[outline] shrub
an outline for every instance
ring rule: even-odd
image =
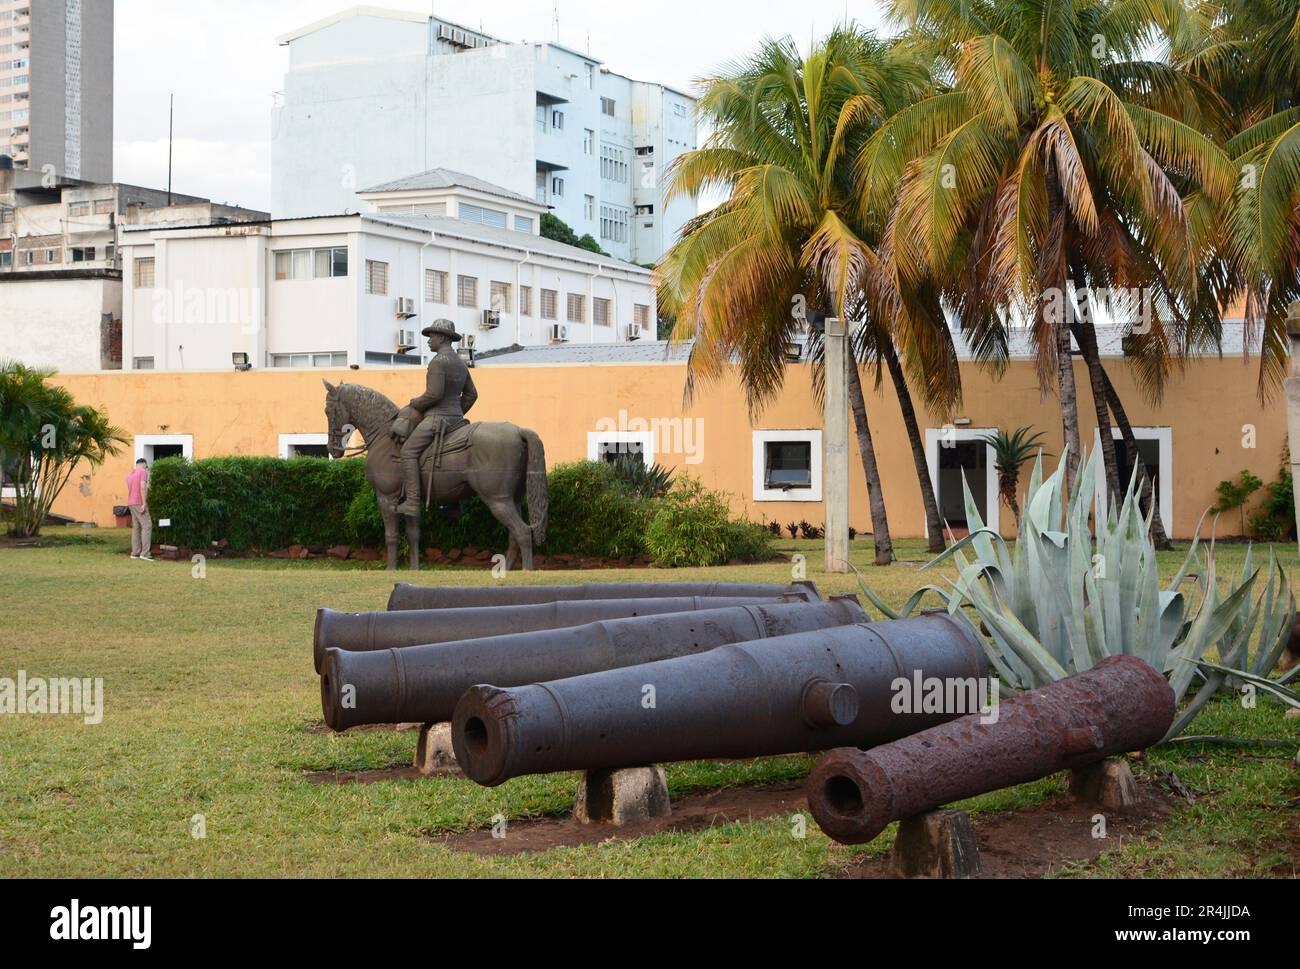
[[[770,534],[762,525],[731,521],[729,504],[725,495],[705,488],[701,481],[684,475],[668,496],[660,503],[646,534],[647,545],[655,561],[664,566],[673,568],[723,565],[734,559],[756,559],[766,557],[770,550]]]
[[[621,479],[610,464],[603,462],[582,462],[556,467],[549,476],[550,506],[548,537],[544,550],[547,555],[570,554],[612,559],[641,555],[646,551],[646,530],[653,513],[654,503],[637,494],[634,489]]]

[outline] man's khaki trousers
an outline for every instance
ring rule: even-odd
[[[132,522],[132,557],[151,557],[152,539],[152,519],[150,514],[143,506],[133,505],[129,507]]]

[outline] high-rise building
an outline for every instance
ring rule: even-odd
[[[0,0],[0,154],[11,155],[17,168],[48,176],[111,183],[113,174],[113,51],[114,21],[112,0]]]
[[[697,210],[692,199],[665,200],[666,169],[677,156],[698,146],[694,98],[668,86],[634,80],[606,69],[598,57],[553,43],[506,43],[479,31],[426,15],[356,7],[280,38],[290,53],[290,67],[273,121],[273,211],[278,218],[368,211],[357,193],[439,168],[465,172],[545,204],[580,236],[591,235],[612,257],[641,264],[657,261]]]

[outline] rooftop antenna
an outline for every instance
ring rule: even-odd
[[[555,1],[554,8],[554,25],[556,42],[558,43],[560,39],[560,22],[559,5],[558,0]]]
[[[174,92],[170,95],[169,118],[169,139],[167,204],[169,208],[172,204],[173,156],[174,144]]]

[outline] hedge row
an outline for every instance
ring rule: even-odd
[[[155,519],[170,519],[167,541],[184,548],[203,548],[225,539],[236,552],[273,551],[296,545],[326,547],[345,545],[379,549],[385,540],[382,518],[361,460],[327,461],[309,458],[290,460],[252,457],[211,459],[197,462],[176,458],[158,461],[151,474],[150,501]],[[585,462],[556,467],[548,476],[550,501],[548,538],[542,549],[548,555],[569,554],[586,558],[617,559],[650,554],[667,567],[717,565],[736,559],[762,559],[770,549],[770,536],[760,526],[730,520],[726,499],[686,477],[665,497],[654,497],[607,463]],[[465,503],[463,516],[453,521],[435,509],[424,517],[421,537],[424,548],[456,549],[470,547],[504,550],[509,542],[506,532],[477,497]]]

